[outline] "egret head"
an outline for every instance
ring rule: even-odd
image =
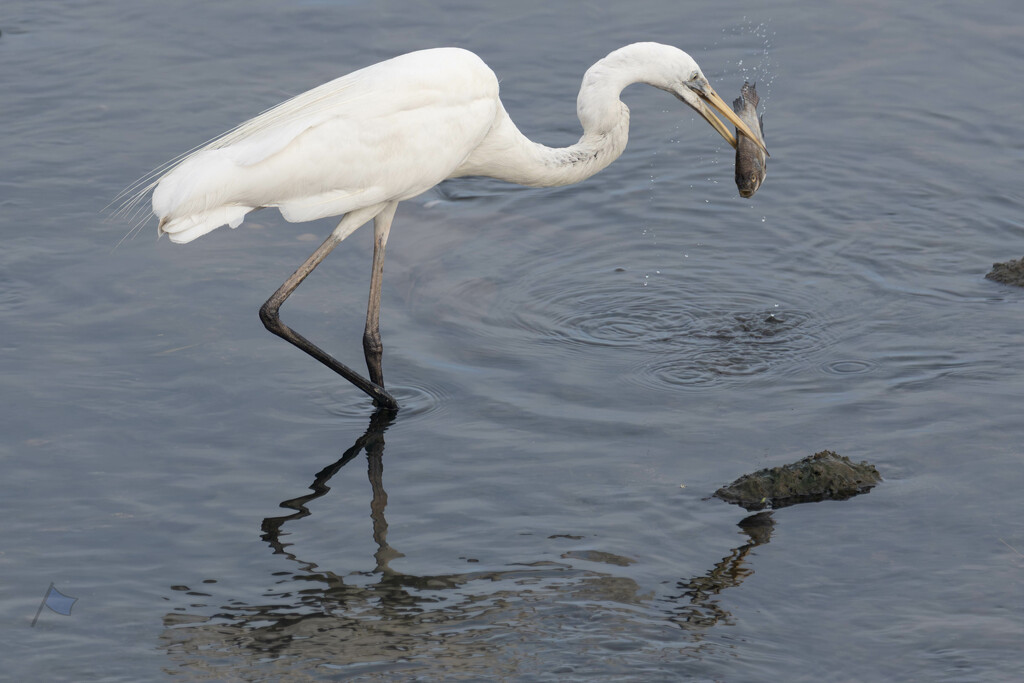
[[[731,130],[716,116],[712,109],[716,110],[731,123],[744,135],[755,141],[759,148],[764,149],[762,142],[720,97],[714,90],[696,62],[689,54],[673,46],[650,42],[631,44],[615,51],[595,66],[595,71],[605,63],[620,75],[619,87],[634,82],[643,82],[671,93],[695,110],[733,147],[737,147],[737,141]]]

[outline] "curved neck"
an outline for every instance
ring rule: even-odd
[[[584,133],[576,143],[568,147],[555,148],[531,141],[520,133],[524,144],[528,145],[515,169],[515,177],[503,179],[529,186],[552,187],[577,183],[594,175],[609,165],[623,153],[628,141],[629,119],[629,110],[619,99],[617,94],[608,102],[616,111],[614,125],[608,128],[584,127]]]
[[[531,141],[519,131],[502,106],[498,112],[494,124],[486,138],[452,176],[484,175],[519,184],[538,187],[548,187],[572,184],[590,177],[606,167],[622,154],[627,144],[629,123],[629,109],[620,99],[621,91],[629,84],[643,82],[662,87],[649,78],[644,43],[618,49],[589,68],[584,76],[577,100],[577,113],[584,132],[578,142],[568,147],[553,148]]]

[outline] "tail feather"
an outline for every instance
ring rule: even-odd
[[[241,224],[245,216],[254,207],[242,206],[221,206],[204,212],[200,212],[174,218],[166,217],[161,218],[158,227],[159,234],[167,234],[172,242],[180,244],[189,242],[225,224],[232,228],[236,227]]]
[[[241,223],[246,213],[252,210],[252,206],[239,205],[233,197],[230,184],[222,179],[235,177],[238,169],[232,159],[221,150],[207,150],[198,153],[187,159],[160,178],[153,191],[152,202],[153,211],[160,219],[158,234],[168,234],[172,242],[181,243],[188,242],[225,224],[236,227]]]

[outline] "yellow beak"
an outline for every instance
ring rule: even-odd
[[[764,144],[759,135],[753,132],[721,98],[707,82],[702,80],[701,84],[692,81],[688,84],[699,97],[698,102],[701,106],[696,111],[735,149],[738,143],[732,132],[715,115],[706,105],[710,105],[735,126],[738,131],[754,142],[769,156]]]

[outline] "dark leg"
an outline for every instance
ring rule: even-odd
[[[394,410],[398,410],[398,405],[394,398],[379,384],[368,380],[334,358],[284,324],[279,317],[279,308],[316,266],[349,234],[372,216],[362,212],[354,212],[345,217],[336,229],[324,242],[282,285],[263,305],[260,310],[260,318],[269,331],[289,342],[336,372],[372,397],[375,405]],[[384,210],[389,213],[388,226],[395,210],[391,205]],[[379,354],[378,356],[378,379],[379,377]],[[377,300],[379,306],[379,291]],[[379,344],[379,332],[377,338]]]
[[[363,340],[364,354],[371,381],[377,385],[383,387],[382,358],[383,347],[379,330],[379,316],[383,267],[386,244],[397,203],[392,203],[374,218],[375,234],[373,260],[369,298]]]

